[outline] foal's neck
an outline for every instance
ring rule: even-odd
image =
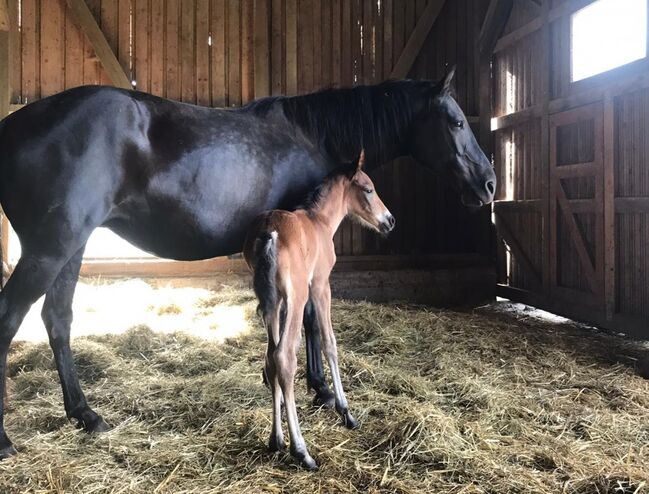
[[[345,178],[341,176],[335,178],[324,193],[308,210],[309,216],[320,224],[325,227],[332,239],[340,224],[347,214]]]

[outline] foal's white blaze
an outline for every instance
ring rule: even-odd
[[[376,216],[377,220],[379,223],[380,224],[384,224],[382,223],[388,222],[388,218],[391,216],[392,216],[389,210],[386,209],[384,212]]]

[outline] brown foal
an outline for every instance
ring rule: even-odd
[[[331,295],[329,277],[336,260],[333,237],[343,219],[349,214],[365,226],[385,234],[394,228],[395,220],[374,190],[372,181],[362,170],[365,155],[362,151],[357,165],[350,165],[333,172],[313,193],[306,206],[295,211],[273,210],[260,215],[249,230],[244,249],[245,259],[254,273],[254,289],[260,303],[260,309],[268,335],[265,374],[272,391],[273,401],[273,421],[269,447],[273,452],[285,448],[281,420],[282,400],[285,406],[290,438],[290,452],[307,469],[316,469],[317,465],[308,452],[299,426],[294,397],[294,378],[297,366],[297,352],[300,342],[303,315],[310,291],[314,304],[325,356],[329,365],[333,382],[336,409],[349,429],[357,427],[357,422],[349,411],[339,373],[336,343],[330,316]]]

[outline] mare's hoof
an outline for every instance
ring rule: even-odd
[[[272,435],[269,441],[268,447],[271,452],[280,452],[285,450],[286,446],[286,445],[283,439],[279,439]]]
[[[83,413],[81,418],[78,421],[77,427],[84,429],[83,430],[88,433],[100,433],[108,431],[111,429],[111,426],[105,422],[103,418],[94,412],[90,410]]]
[[[352,413],[347,412],[347,413],[342,416],[344,426],[349,429],[355,429],[359,428],[359,422],[350,414]]]
[[[334,407],[335,403],[335,396],[328,388],[324,388],[316,392],[316,394],[313,400],[313,405],[317,407],[324,407],[329,409]]]
[[[0,460],[8,459],[9,458],[18,454],[18,453],[13,444],[8,444],[1,448],[0,449]]]

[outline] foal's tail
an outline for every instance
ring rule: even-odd
[[[269,233],[265,232],[260,234],[256,240],[255,251],[256,264],[254,269],[253,286],[259,301],[259,311],[267,325],[276,309],[278,301],[277,278],[277,232],[274,231]]]

